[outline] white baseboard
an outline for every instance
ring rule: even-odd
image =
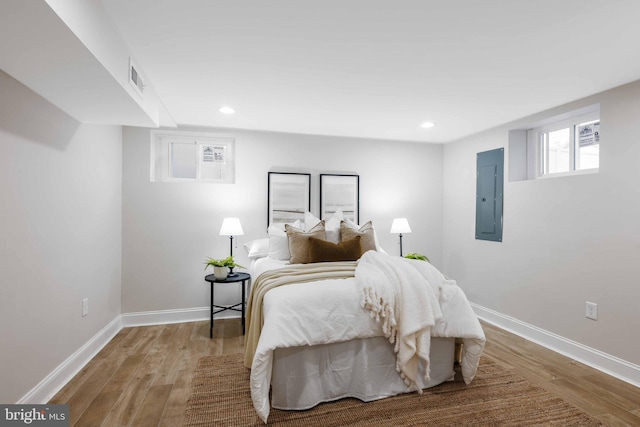
[[[198,307],[198,308],[127,313],[118,316],[53,371],[16,403],[21,404],[45,404],[69,381],[124,327],[142,326],[210,320],[210,307]],[[601,371],[640,388],[640,366],[581,344],[474,303],[470,303],[479,318],[494,325]],[[216,319],[239,317],[239,313],[231,313],[224,316],[217,315]]]
[[[197,308],[165,310],[127,313],[122,314],[123,327],[145,326],[164,324],[180,323],[207,320],[210,320],[210,307],[195,307]],[[240,317],[240,313],[235,314],[232,312],[225,312],[226,315],[217,314],[214,319],[219,319]]]
[[[155,325],[210,320],[210,307],[188,309],[167,310],[131,313],[125,313],[116,317],[99,332],[57,367],[24,396],[15,403],[19,404],[45,404],[65,385],[124,327]],[[216,315],[216,319],[239,317],[241,313],[226,315],[227,316]]]
[[[578,361],[640,388],[640,366],[571,340],[487,308],[474,303],[470,303],[479,318],[500,328],[506,330],[549,349]]]
[[[48,375],[38,384],[17,402],[17,404],[45,404],[85,366],[122,328],[121,316],[119,315],[108,324]]]

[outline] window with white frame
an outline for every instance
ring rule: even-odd
[[[599,111],[584,115],[576,116],[535,128],[528,131],[527,139],[534,142],[536,155],[536,176],[541,177],[561,174],[565,175],[587,170],[597,171],[599,167],[600,129]]]
[[[234,138],[198,133],[172,131],[151,131],[151,182],[198,182],[221,183],[233,183],[235,179],[234,174]]]

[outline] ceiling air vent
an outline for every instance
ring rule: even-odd
[[[142,95],[144,90],[145,86],[143,82],[142,77],[138,71],[137,67],[130,58],[129,65],[129,80],[130,84],[134,87],[139,94]]]

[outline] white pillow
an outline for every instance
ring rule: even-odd
[[[325,230],[326,240],[333,243],[338,244],[341,242],[340,227],[340,223],[343,219],[343,214],[342,209],[338,209],[325,223]]]
[[[269,238],[264,238],[253,240],[244,244],[245,249],[247,250],[248,256],[250,260],[266,257],[269,253],[269,247],[270,243]]]
[[[305,212],[304,221],[304,227],[297,227],[300,228],[305,232],[309,231],[317,225],[320,221],[320,219],[316,217],[312,214],[309,212]]]
[[[332,217],[325,221],[325,238],[326,240],[336,244],[340,243],[340,222],[343,218],[343,214],[342,209],[338,209],[332,216]],[[309,212],[305,212],[304,232],[308,232],[318,224],[321,220]]]
[[[288,237],[284,229],[284,224],[280,223],[275,223],[270,225],[268,229],[269,241],[269,247],[268,256],[275,259],[282,260],[290,260],[290,255],[288,241]],[[301,228],[301,224],[299,220],[296,220],[292,225],[297,228]]]

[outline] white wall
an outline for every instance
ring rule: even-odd
[[[2,346],[0,353],[0,402],[15,403],[121,313],[121,163],[122,147],[121,128],[80,124],[0,70],[0,281],[0,339]],[[89,316],[81,317],[81,301],[89,297]]]
[[[458,281],[470,300],[486,308],[630,362],[640,365],[640,344],[635,338],[640,332],[640,279],[640,135],[638,128],[640,113],[640,81],[445,145],[444,153],[444,272]],[[601,166],[598,174],[513,182],[505,182],[503,243],[474,240],[476,152],[505,147],[505,165],[508,164],[508,131],[536,121],[598,102],[601,109]],[[585,301],[598,303],[599,319],[594,321],[585,318]]]
[[[102,2],[96,1],[74,0],[46,0],[47,3],[72,31],[91,53],[131,97],[133,101],[140,105],[151,121],[156,124],[160,123],[159,101],[155,90],[138,62],[133,62],[145,85],[144,96],[139,95],[129,82],[129,58],[134,57],[129,47],[104,8]],[[175,124],[171,120],[166,126]]]
[[[227,256],[229,249],[229,239],[218,234],[223,218],[229,216],[239,216],[245,232],[234,251],[238,263],[249,266],[243,243],[266,236],[267,220],[267,172],[272,171],[308,172],[312,174],[312,212],[318,215],[318,197],[319,173],[351,173],[360,175],[360,222],[372,220],[377,230],[382,246],[392,253],[398,254],[398,236],[389,234],[392,218],[406,215],[414,232],[404,236],[403,253],[413,251],[427,254],[437,266],[441,265],[442,243],[442,145],[245,131],[217,131],[213,134],[235,136],[236,160],[236,184],[150,183],[150,130],[140,128],[125,128],[123,135],[123,313],[206,307],[209,301],[209,286],[203,279],[204,258]],[[216,290],[216,303],[234,303],[239,301],[239,287],[230,287],[226,293]]]

